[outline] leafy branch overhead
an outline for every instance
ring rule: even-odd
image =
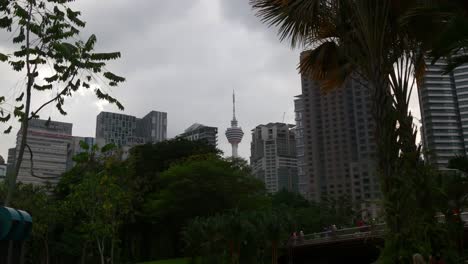
[[[15,107],[14,115],[0,110],[0,122],[7,122],[14,116],[20,119],[26,117],[30,119],[39,117],[39,113],[42,109],[50,104],[54,104],[61,114],[65,115],[64,105],[66,97],[70,97],[81,88],[88,89],[93,88],[97,98],[116,105],[120,110],[124,109],[122,104],[116,99],[103,91],[99,84],[110,87],[115,87],[126,79],[108,71],[106,67],[106,62],[121,58],[120,52],[111,52],[103,53],[95,52],[95,47],[97,40],[96,35],[91,35],[85,42],[79,38],[80,30],[85,27],[85,22],[80,19],[81,12],[72,10],[67,5],[72,0],[32,0],[24,1],[0,0],[0,28],[14,33],[12,41],[18,49],[10,53],[0,53],[0,61],[9,64],[14,71],[26,72],[27,86],[36,91],[51,93],[51,98],[43,103],[36,109],[32,109],[26,114],[26,108],[21,106],[27,98],[24,91],[16,101],[21,105]],[[0,105],[4,100],[3,96]]]
[[[0,61],[8,64],[12,70],[23,74],[25,83],[19,95],[15,99],[14,105],[9,104],[13,109],[9,111],[1,106],[6,97],[0,97],[0,122],[6,123],[12,119],[18,119],[21,124],[20,131],[28,131],[30,119],[40,118],[40,111],[52,104],[63,115],[67,114],[64,108],[66,98],[72,96],[81,89],[93,89],[98,99],[103,100],[115,105],[123,111],[123,105],[100,86],[115,87],[126,79],[111,72],[105,67],[107,62],[121,57],[120,52],[95,52],[95,46],[98,40],[94,34],[83,41],[80,36],[80,30],[85,27],[86,23],[80,19],[81,12],[72,10],[68,5],[74,0],[0,0],[0,29],[11,32],[12,36],[13,51],[0,53]],[[4,204],[8,205],[13,196],[13,194],[27,144],[28,134],[22,132],[14,171],[8,180],[9,188]],[[37,108],[33,109],[32,102],[36,94],[41,92],[48,95],[49,99],[43,102],[39,102]],[[3,132],[6,133],[11,132],[11,126]],[[31,162],[31,171],[34,169]]]

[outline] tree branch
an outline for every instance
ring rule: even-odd
[[[34,164],[33,158],[33,154],[32,150],[28,144],[26,144],[26,148],[27,147],[30,154],[30,164],[31,162],[30,170],[31,176],[36,178],[43,179],[56,179],[59,177],[44,177],[35,175],[33,170]]]
[[[75,70],[74,76],[73,74],[72,78],[61,92],[56,95],[55,97],[41,105],[37,110],[32,112],[30,118],[29,116],[29,120],[33,119],[38,113],[38,112],[51,103],[59,99],[62,94],[68,89],[69,89],[71,83],[74,79],[76,76],[77,72]]]

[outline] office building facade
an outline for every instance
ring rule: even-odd
[[[26,149],[23,156],[23,160],[18,174],[17,181],[25,183],[42,184],[49,182],[53,184],[57,183],[60,177],[67,169],[72,139],[72,124],[52,121],[48,122],[46,120],[32,119],[29,123],[28,133],[27,137],[28,143],[32,153],[32,163],[31,160],[31,153]],[[16,149],[13,153],[15,158],[13,164],[16,164],[17,157],[21,141],[22,133],[25,131],[20,130],[17,135]]]
[[[178,137],[193,141],[203,141],[215,147],[217,146],[217,139],[218,129],[215,127],[211,127],[196,123],[195,123],[185,130],[184,133],[180,134]]]
[[[293,129],[294,125],[279,123],[270,123],[265,125],[260,125],[252,130],[251,154],[250,161],[253,173],[257,178],[263,181],[268,192],[274,193],[284,189],[290,191],[295,192],[299,192],[298,179],[298,174],[296,154],[296,141]]]
[[[446,167],[450,159],[456,156],[465,156],[468,152],[468,65],[464,65],[459,67],[449,74],[443,75],[447,63],[447,59],[441,59],[432,65],[428,61],[425,75],[419,87],[419,99],[423,126],[421,135],[425,151],[426,159],[432,164],[441,169]]]
[[[120,147],[127,146],[133,146],[148,143],[156,143],[165,140],[167,137],[167,113],[152,111],[144,117],[140,119],[133,116],[107,112],[102,112],[97,116],[96,127],[96,143],[101,146],[107,144],[114,144]]]
[[[302,91],[303,109],[301,116],[303,127],[304,151],[304,172],[309,180],[308,185],[309,190],[308,197],[313,200],[318,201],[325,196],[336,198],[346,196],[355,202],[375,200],[380,197],[380,188],[375,166],[375,159],[376,147],[374,133],[375,126],[371,114],[371,103],[368,88],[362,85],[363,82],[355,78],[349,78],[346,83],[332,91],[323,92],[318,84],[306,76],[302,76]]]

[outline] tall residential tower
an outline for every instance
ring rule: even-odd
[[[271,123],[264,125],[260,125],[252,130],[251,155],[250,161],[253,173],[256,177],[264,182],[268,192],[273,193],[277,192],[281,190],[286,190],[292,192],[298,192],[298,173],[296,153],[296,143],[293,125],[282,123]]]
[[[309,192],[307,196],[314,200],[320,200],[323,196],[334,197],[346,196],[356,202],[370,202],[380,198],[380,189],[375,166],[375,160],[376,144],[374,134],[375,125],[371,115],[371,102],[368,88],[361,83],[364,81],[353,78],[349,78],[342,86],[327,92],[321,90],[319,84],[305,76],[302,76],[302,106],[295,109],[302,109],[301,120],[303,127],[304,153],[303,168],[308,179]]]
[[[238,157],[238,146],[242,139],[244,134],[242,130],[242,128],[238,127],[238,122],[236,118],[235,111],[235,95],[233,91],[233,119],[231,122],[231,127],[227,129],[225,133],[229,143],[232,145],[232,157]]]
[[[468,65],[463,65],[455,69],[453,72],[446,75],[443,74],[447,65],[446,59],[440,59],[433,65],[428,63],[423,83],[419,89],[419,99],[423,126],[422,135],[422,139],[425,149],[426,157],[431,163],[439,168],[446,168],[450,159],[456,156],[464,156],[468,154]]]

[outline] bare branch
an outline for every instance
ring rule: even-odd
[[[35,175],[34,172],[33,168],[34,168],[33,154],[32,150],[28,144],[26,144],[26,148],[27,147],[30,154],[30,164],[31,162],[30,170],[31,176],[36,178],[43,179],[56,179],[59,177],[44,177]]]

